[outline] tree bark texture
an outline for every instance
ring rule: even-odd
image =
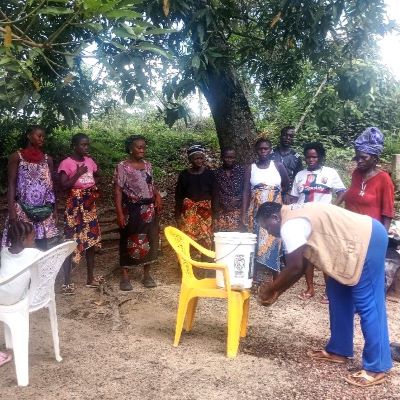
[[[218,60],[217,66],[208,65],[206,72],[207,77],[197,81],[209,105],[215,125],[220,147],[222,149],[228,147],[234,148],[236,150],[238,162],[250,162],[253,158],[253,146],[256,136],[256,130],[253,116],[242,86],[237,77],[234,69],[230,61],[229,57],[223,57]],[[209,47],[216,49],[218,53],[228,55],[230,51],[228,44],[225,38],[222,34],[215,34],[209,35],[209,30],[206,17],[200,18],[196,16],[190,22],[192,29],[192,37],[194,50],[200,53],[202,50],[202,42],[207,41]],[[212,8],[211,0],[196,0],[194,4],[197,12]],[[203,28],[201,30],[206,34],[202,39],[199,35],[199,25]]]
[[[256,130],[253,116],[243,89],[240,83],[236,78],[234,71],[230,68],[216,70],[211,68],[208,72],[208,80],[207,85],[203,83],[200,85],[211,111],[215,125],[218,138],[221,149],[228,147],[234,148],[236,150],[238,161],[247,163],[253,160],[253,147],[256,137]]]

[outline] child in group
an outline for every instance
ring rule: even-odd
[[[39,250],[35,248],[35,233],[33,225],[27,222],[20,221],[16,221],[8,227],[8,239],[11,245],[9,248],[5,247],[1,250],[1,256],[0,279],[9,277],[23,270],[28,266],[43,253]],[[22,300],[28,288],[30,280],[30,274],[28,270],[19,276],[11,281],[0,286],[0,305],[12,305]],[[0,367],[13,359],[11,353],[0,352]]]
[[[87,264],[87,280],[86,287],[98,287],[100,281],[94,278],[95,252],[95,247],[101,247],[101,235],[97,217],[96,202],[98,195],[96,184],[96,179],[98,175],[98,168],[95,162],[88,154],[90,141],[88,136],[82,133],[78,133],[72,137],[71,143],[73,150],[72,155],[61,162],[58,171],[60,178],[60,183],[62,188],[69,191],[68,194],[64,216],[65,221],[64,230],[64,234],[67,239],[75,240],[77,243],[77,247],[73,255],[66,260],[64,264],[64,278],[63,293],[69,295],[74,294],[75,288],[71,280],[71,275],[72,263],[78,265],[83,255],[85,255]]]

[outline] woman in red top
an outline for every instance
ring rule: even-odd
[[[365,130],[355,141],[355,150],[356,154],[355,159],[357,166],[352,175],[351,185],[344,197],[345,204],[345,208],[356,213],[367,215],[380,221],[388,231],[392,219],[394,216],[394,186],[390,177],[386,172],[381,170],[377,165],[379,156],[383,149],[383,143],[384,139],[383,135],[378,128],[370,127]]]

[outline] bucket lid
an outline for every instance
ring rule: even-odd
[[[220,239],[242,239],[240,240],[247,239],[251,239],[253,240],[257,238],[257,235],[252,233],[234,232],[216,232],[215,234],[214,232],[214,237]]]

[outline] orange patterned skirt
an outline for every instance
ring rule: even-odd
[[[183,204],[182,215],[182,231],[205,247],[211,250],[212,244],[212,217],[211,200],[204,200],[195,202],[185,197]]]

